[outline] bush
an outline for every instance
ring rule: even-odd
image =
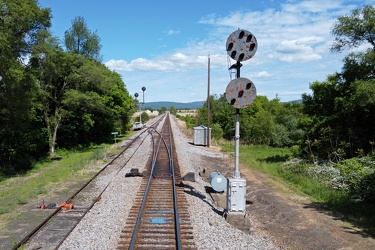
[[[220,125],[216,123],[212,125],[211,130],[211,134],[212,138],[219,139],[221,139],[223,136],[223,130]]]
[[[348,188],[352,195],[356,195],[360,197],[366,197],[372,192],[372,188],[370,184],[370,181],[374,179],[373,174],[374,176],[375,170],[375,164],[373,160],[369,157],[363,157],[359,158],[354,158],[348,159],[341,161],[336,164],[336,168],[340,170],[341,175],[345,184],[348,185]],[[365,185],[370,185],[369,188]]]
[[[184,122],[185,121],[187,128],[193,128],[196,124],[196,120],[194,116],[190,115],[187,115],[183,117]]]
[[[362,200],[375,206],[375,172],[368,175],[367,175],[360,181],[358,193],[359,196]]]
[[[288,172],[295,174],[307,176],[308,174],[308,169],[310,165],[310,164],[307,163],[300,159],[295,158],[283,164],[282,165],[280,169],[281,172],[285,171]]]

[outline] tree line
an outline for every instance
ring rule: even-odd
[[[134,100],[128,92],[119,74],[108,69],[101,61],[100,51],[101,47],[99,35],[89,30],[83,17],[78,17],[73,20],[71,28],[65,32],[64,41],[65,51],[58,38],[54,37],[49,30],[51,26],[51,8],[40,8],[37,0],[2,0],[0,4],[0,163],[0,169],[2,173],[9,174],[19,171],[24,171],[31,167],[33,161],[48,156],[52,157],[56,156],[56,147],[69,148],[103,142],[109,138],[112,131],[124,132],[128,130],[130,115],[136,107]]]
[[[330,50],[334,53],[358,47],[364,44],[370,47],[364,52],[350,53],[343,61],[343,66],[341,72],[331,73],[324,82],[317,81],[310,84],[311,94],[303,94],[301,103],[293,102],[283,103],[277,98],[269,100],[264,96],[258,96],[253,104],[240,112],[241,136],[241,142],[247,144],[259,144],[280,147],[293,147],[297,153],[309,157],[313,162],[322,159],[337,162],[344,159],[373,153],[375,142],[375,7],[367,5],[362,8],[353,10],[350,15],[339,17],[335,23],[331,31],[335,38]],[[234,135],[235,111],[227,102],[224,94],[210,97],[210,120],[213,136],[218,138],[223,137],[230,140]],[[207,125],[207,101],[205,106],[199,110],[199,114],[193,123]],[[191,123],[192,118],[187,116],[186,120]]]

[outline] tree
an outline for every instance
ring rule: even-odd
[[[174,106],[170,106],[169,110],[171,114],[176,115],[177,113],[177,111],[175,107]]]
[[[167,110],[168,109],[164,106],[159,109],[160,114],[162,114],[166,112]]]
[[[372,6],[365,6],[361,9],[355,9],[350,16],[339,17],[332,30],[332,34],[336,36],[335,41],[331,48],[332,52],[340,52],[346,49],[355,48],[367,42],[373,47],[362,53],[352,53],[345,57],[342,72],[329,76],[326,82],[315,82],[309,87],[314,91],[312,95],[303,95],[304,111],[310,118],[306,124],[308,132],[306,136],[305,146],[309,152],[317,156],[331,159],[337,161],[341,159],[369,153],[373,149],[371,144],[375,139],[375,133],[374,129],[375,123],[374,87],[375,71],[375,8]]]
[[[141,115],[141,119],[143,124],[146,124],[150,119],[149,115],[145,112],[142,112]]]
[[[37,133],[32,133],[31,129],[33,125],[34,118],[32,114],[33,110],[32,104],[32,100],[34,96],[33,79],[25,72],[24,59],[30,52],[35,43],[37,33],[50,27],[51,10],[47,9],[40,9],[36,0],[2,0],[0,3],[0,108],[0,162],[7,162],[12,165],[15,160],[21,160],[30,159],[30,152],[35,152]]]
[[[100,38],[95,32],[91,32],[88,28],[86,22],[84,18],[78,15],[72,22],[72,26],[69,30],[65,31],[65,46],[67,51],[82,55],[86,58],[92,59],[96,61],[101,61],[102,57],[100,54],[101,45],[100,42]]]
[[[360,8],[353,10],[351,16],[345,16],[339,17],[337,22],[333,25],[332,33],[335,37],[335,41],[331,48],[332,51],[342,52],[345,49],[349,49],[357,47],[366,42],[370,43],[375,50],[375,8],[369,5],[365,5],[362,9]]]
[[[246,108],[241,110],[241,116],[240,120],[241,124],[240,132],[244,143],[269,145],[270,144],[275,127],[275,117],[272,112],[270,103],[266,96],[258,96],[257,97],[252,105]]]
[[[46,127],[48,138],[50,155],[53,156],[55,153],[55,149],[57,137],[57,133],[65,114],[66,114],[62,103],[66,93],[70,88],[69,84],[71,81],[71,74],[74,74],[77,70],[77,68],[81,67],[83,62],[79,57],[73,54],[64,52],[59,46],[57,39],[53,38],[48,32],[41,32],[37,38],[38,44],[35,45],[33,49],[29,65],[30,70],[34,75],[37,80],[38,96],[43,109],[43,115]]]
[[[220,126],[223,132],[223,136],[228,139],[231,139],[232,136],[234,136],[234,129],[235,123],[234,109],[228,103],[226,99],[225,95],[221,95],[218,97],[215,95],[210,95],[210,124],[217,124],[214,126]],[[198,113],[196,117],[196,125],[200,125],[202,124],[207,126],[208,111],[207,108],[207,100],[202,108],[198,109]]]

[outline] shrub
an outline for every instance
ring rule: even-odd
[[[359,158],[353,158],[340,161],[336,164],[336,168],[339,169],[344,182],[348,187],[349,191],[354,195],[358,195],[360,197],[367,197],[372,189],[370,185],[368,189],[367,186],[371,183],[369,181],[374,179],[373,175],[375,171],[375,164],[370,157],[363,157]]]
[[[196,124],[196,122],[195,117],[194,117],[191,115],[187,115],[183,117],[184,122],[185,121],[187,128],[193,128]]]
[[[212,125],[211,130],[211,134],[212,138],[219,139],[221,139],[223,136],[223,130],[219,124],[216,123]]]
[[[358,193],[359,197],[364,201],[369,203],[375,206],[375,172],[368,175],[367,175],[360,181]]]

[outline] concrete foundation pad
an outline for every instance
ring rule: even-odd
[[[226,219],[228,223],[246,233],[249,233],[250,231],[251,226],[250,221],[244,214],[235,214],[231,213],[226,215]]]
[[[213,192],[214,193],[210,193],[212,199],[215,205],[224,209],[226,208],[226,201],[227,197],[226,196],[226,192],[219,193]]]
[[[226,221],[233,226],[246,233],[250,233],[251,224],[249,218],[247,218],[246,214],[236,213],[229,213],[231,214],[226,214]],[[209,193],[215,205],[224,209],[226,209],[227,204],[227,197],[226,192],[221,193],[214,192],[210,193]]]
[[[195,174],[194,172],[190,172],[186,174],[182,179],[185,181],[195,182]]]

